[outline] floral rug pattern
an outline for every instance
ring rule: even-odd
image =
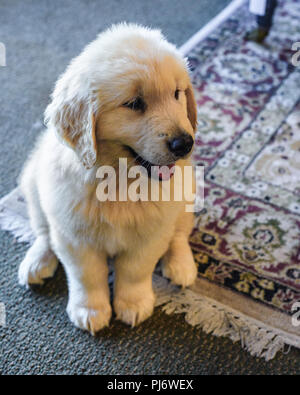
[[[205,206],[196,218],[196,226],[190,238],[200,276],[281,311],[290,314],[293,303],[300,300],[300,67],[294,67],[291,63],[293,42],[300,41],[300,2],[291,0],[280,2],[275,15],[274,26],[263,47],[243,40],[244,33],[253,26],[253,19],[249,14],[247,5],[242,7],[188,54],[197,101],[199,122],[194,156],[195,164],[205,165]]]

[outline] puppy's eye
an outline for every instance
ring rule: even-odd
[[[146,109],[146,104],[142,98],[140,97],[138,97],[133,100],[125,103],[124,102],[123,106],[131,109],[135,111],[140,111],[144,112]]]
[[[178,100],[179,100],[179,96],[180,90],[178,89],[176,89],[174,95],[175,99]]]

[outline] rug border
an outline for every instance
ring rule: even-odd
[[[250,319],[255,321],[263,326],[268,326],[284,333],[291,337],[295,336],[295,342],[300,348],[299,328],[295,327],[290,323],[286,323],[287,318],[291,318],[286,314],[249,298],[239,293],[237,293],[220,285],[215,284],[204,278],[200,278],[198,277],[195,284],[190,289],[194,292],[216,301],[224,306],[228,309],[234,310],[238,313],[243,315]],[[263,322],[260,317],[263,315],[265,318]]]

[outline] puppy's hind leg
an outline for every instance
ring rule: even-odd
[[[21,181],[21,186],[27,202],[29,216],[32,229],[36,237],[36,239],[33,244],[27,252],[23,260],[20,265],[18,273],[19,284],[27,287],[31,284],[43,284],[44,280],[45,279],[53,276],[58,266],[58,261],[50,246],[50,242],[48,224],[40,203],[39,197],[34,178],[30,172],[30,162],[28,168],[26,168]]]

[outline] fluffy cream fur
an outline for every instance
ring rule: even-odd
[[[165,142],[181,129],[193,136],[196,128],[196,107],[185,61],[177,49],[165,40],[159,31],[133,25],[120,24],[101,34],[74,59],[56,84],[51,101],[46,110],[47,129],[40,139],[22,173],[21,186],[27,200],[31,224],[36,236],[36,241],[27,253],[19,269],[19,283],[27,286],[32,283],[42,284],[45,278],[52,276],[56,270],[58,258],[63,265],[68,279],[69,295],[67,311],[71,320],[76,326],[94,333],[109,324],[112,312],[109,295],[107,257],[113,257],[115,270],[114,299],[114,308],[117,318],[133,326],[141,322],[152,314],[154,303],[154,296],[152,288],[152,274],[158,260],[162,257],[164,274],[177,284],[187,286],[193,283],[196,277],[196,268],[188,242],[193,223],[192,213],[185,213],[185,202],[170,201],[144,202],[100,202],[95,195],[99,181],[96,177],[97,168],[103,164],[117,167],[120,156],[128,158],[129,167],[135,164],[134,158],[126,146],[130,147],[149,162],[162,165],[171,163],[173,158]],[[135,111],[123,105],[138,96],[142,96],[147,106],[146,111]],[[186,157],[175,162],[180,167],[190,163]]]

